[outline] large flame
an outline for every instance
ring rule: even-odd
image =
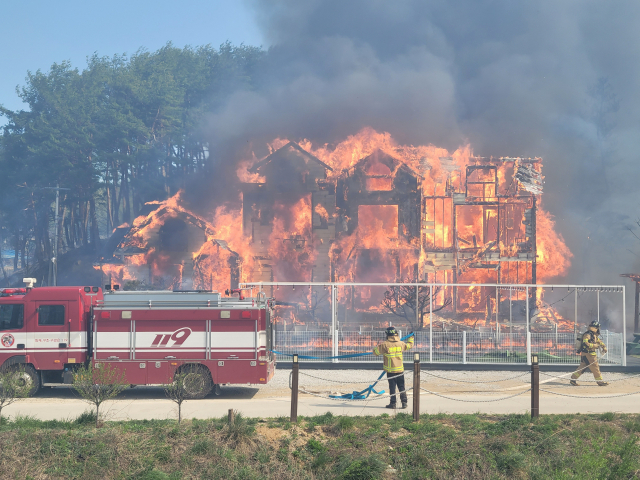
[[[453,194],[464,192],[468,200],[495,200],[518,194],[514,176],[520,161],[494,161],[497,171],[472,170],[483,161],[474,156],[469,144],[452,151],[431,145],[421,146],[399,145],[388,133],[365,128],[336,145],[317,145],[308,140],[297,141],[300,147],[330,167],[325,182],[336,182],[367,156],[373,158],[365,170],[366,182],[363,189],[383,195],[391,191],[399,168],[408,169],[417,180],[424,199],[439,198],[421,205],[422,234],[416,235],[408,231],[405,222],[400,221],[398,205],[359,205],[357,226],[348,232],[345,226],[351,221],[328,204],[314,203],[310,191],[280,197],[266,208],[246,211],[226,205],[198,214],[186,207],[180,193],[163,202],[154,202],[155,211],[135,220],[125,246],[140,249],[122,253],[122,263],[102,264],[102,271],[115,282],[140,281],[165,288],[227,289],[234,274],[238,281],[289,281],[330,280],[312,277],[321,262],[331,262],[331,280],[377,282],[424,279],[440,282],[454,282],[454,266],[442,266],[434,253],[451,254],[456,251],[462,254],[455,273],[459,283],[525,283],[531,274],[531,256],[527,257],[527,247],[521,223],[525,205],[516,206],[507,220],[499,218],[498,210],[467,204],[456,210],[457,238],[453,238],[452,212],[454,207]],[[543,209],[539,195],[537,201],[537,281],[541,283],[566,274],[572,257],[550,214]],[[490,325],[496,311],[495,292],[480,286],[458,290],[456,309],[474,313],[459,321],[464,325]],[[193,248],[188,262],[183,254],[165,250],[154,239],[169,219],[182,220],[204,231],[201,242]],[[349,301],[354,308],[371,312],[382,312],[379,291],[363,287],[357,294],[344,288],[339,291],[340,302]],[[261,160],[253,154],[237,165],[237,179],[244,184],[255,184],[258,189],[268,180],[254,168]],[[328,296],[312,289],[287,294],[291,304],[328,302]],[[539,317],[558,323],[565,321],[557,313],[545,309],[541,296],[536,303],[541,306]],[[499,273],[486,259],[490,255],[512,258],[509,262],[501,262]],[[451,289],[441,289],[434,297],[434,303],[441,304],[453,295]],[[271,154],[289,143],[289,139],[277,138],[268,146]],[[507,228],[513,235],[508,238],[497,238],[502,222],[512,222]],[[378,160],[377,151],[398,160],[393,166]],[[321,234],[318,225],[336,230],[332,238]],[[475,176],[465,192],[467,166]],[[290,323],[300,323],[294,308],[287,316]],[[188,276],[192,284],[185,283]]]

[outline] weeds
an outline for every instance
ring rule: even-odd
[[[363,458],[351,461],[348,464],[339,477],[346,480],[370,480],[378,478],[382,473],[384,471],[385,465],[376,455],[370,455]]]
[[[611,412],[607,412],[600,415],[600,420],[605,421],[611,421],[615,419],[615,413]]]
[[[85,411],[74,420],[74,423],[78,425],[92,425],[96,423],[96,416],[95,412],[91,411]]]
[[[240,413],[236,413],[234,423],[226,426],[223,430],[225,438],[235,447],[241,444],[248,443],[253,443],[253,436],[255,432],[255,421],[246,418]]]
[[[364,479],[383,478],[388,464],[395,469],[394,478],[535,478],[579,478],[584,479],[633,478],[640,469],[640,451],[637,434],[640,430],[640,417],[633,415],[570,415],[544,416],[533,422],[523,415],[494,416],[480,415],[427,415],[415,424],[409,415],[366,417],[341,417],[328,414],[307,418],[296,428],[285,419],[271,419],[263,423],[237,415],[234,426],[227,425],[226,419],[184,420],[180,426],[169,420],[107,422],[102,429],[95,429],[93,412],[86,412],[68,421],[42,421],[29,417],[21,417],[0,423],[0,468],[5,478],[33,478],[108,479],[253,478],[302,479]]]

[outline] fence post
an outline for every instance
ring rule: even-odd
[[[531,357],[531,419],[539,417],[539,372],[538,355],[534,353]]]
[[[228,424],[231,425],[229,426],[234,425],[235,419],[235,413],[233,409],[229,409],[228,412]]]
[[[531,332],[526,332],[526,347],[527,353],[526,351],[527,359],[527,364],[531,366],[531,354],[532,350],[531,339]]]
[[[296,423],[297,423],[297,412],[298,400],[299,378],[299,369],[298,354],[293,354],[292,371],[292,383],[291,400],[291,404],[290,421]]]
[[[415,353],[414,356],[413,384],[413,421],[419,421],[420,413],[420,357],[419,353]]]
[[[466,331],[465,329],[462,333],[462,350],[463,364],[467,364],[467,353],[466,349],[467,343],[466,335]]]
[[[626,341],[626,289],[624,285],[622,287],[622,304],[623,322],[622,343],[621,347],[622,347],[621,353],[622,359],[622,366],[627,366]],[[634,325],[637,320],[634,317]]]
[[[527,285],[525,288],[525,296],[526,300],[525,305],[526,325],[526,328],[527,332],[530,332],[529,313],[529,288]]]
[[[429,337],[429,363],[433,363],[433,285],[430,285],[430,314]]]
[[[340,341],[338,338],[338,297],[336,287],[335,285],[331,285],[331,352],[334,357],[338,355],[338,342]],[[338,358],[334,358],[330,360],[333,363],[338,363]]]

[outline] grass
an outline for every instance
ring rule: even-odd
[[[640,476],[640,415],[603,414],[595,415],[546,415],[532,422],[528,415],[423,415],[417,424],[406,414],[354,417],[335,416],[329,413],[313,417],[301,417],[297,425],[284,418],[258,420],[236,415],[235,426],[229,427],[225,418],[206,420],[186,420],[180,425],[170,420],[107,422],[103,428],[95,429],[92,414],[85,413],[68,421],[41,421],[28,417],[0,421],[0,469],[3,479],[125,479],[170,480],[204,478],[245,479],[380,479],[464,478],[475,479],[547,478],[616,479]]]

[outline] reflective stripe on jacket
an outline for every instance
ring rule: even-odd
[[[582,347],[581,351],[585,353],[595,353],[600,346],[604,347],[605,345],[596,334],[590,331],[588,331],[583,334],[582,339]]]
[[[410,349],[413,345],[414,340],[413,336],[408,339],[407,343],[401,341],[397,335],[392,337],[388,337],[386,341],[374,348],[373,353],[376,355],[384,355],[383,366],[384,371],[394,373],[404,372],[403,359],[403,352]]]

